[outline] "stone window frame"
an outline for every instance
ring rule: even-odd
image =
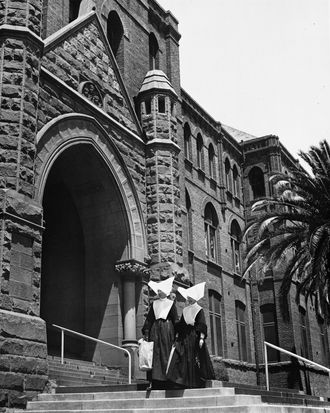
[[[106,35],[112,52],[120,69],[123,71],[124,67],[124,26],[120,17],[117,11],[112,9],[109,13],[107,17],[106,31]]]
[[[160,65],[160,61],[159,54],[160,56],[159,44],[155,35],[152,31],[149,34],[149,40],[148,44],[149,48],[149,70],[159,70]]]
[[[185,193],[186,213],[187,236],[187,240],[188,250],[193,251],[194,246],[193,237],[193,212],[191,203],[191,199],[188,191],[186,188]]]
[[[214,147],[212,143],[210,143],[208,147],[208,155],[209,171],[209,175],[211,179],[216,180],[216,159]]]
[[[196,157],[197,162],[197,166],[199,169],[203,171],[205,167],[204,162],[204,141],[201,133],[200,132],[197,134],[196,143],[196,147],[197,159]]]
[[[230,240],[231,245],[232,259],[232,267],[235,274],[241,274],[242,264],[241,253],[242,231],[236,219],[233,219],[230,226],[230,231],[229,233],[231,241]]]
[[[255,199],[264,198],[266,195],[266,191],[265,180],[264,171],[258,166],[253,166],[250,170],[248,174],[248,177],[251,194],[251,198],[255,200]]]
[[[224,335],[223,320],[224,320],[222,308],[222,298],[221,294],[214,290],[210,289],[208,291],[208,296],[209,300],[208,305],[209,313],[210,329],[211,351],[213,355],[220,356],[224,357]]]
[[[239,300],[235,300],[235,313],[237,333],[237,340],[239,360],[247,362],[249,357],[248,356],[248,328],[247,317],[246,306],[243,302]]]
[[[214,207],[212,203],[208,202],[205,206],[204,211],[204,232],[205,248],[205,252],[207,259],[214,262],[218,262],[218,234],[219,220]]]
[[[301,349],[301,355],[306,358],[309,359],[311,354],[310,349],[310,344],[308,327],[309,325],[308,320],[308,316],[307,311],[303,306],[299,305],[298,308],[299,322]]]
[[[185,159],[186,159],[191,162],[192,156],[191,139],[192,133],[191,135],[191,130],[190,126],[188,122],[185,122],[184,127],[184,155]]]
[[[276,308],[274,303],[266,303],[260,306],[260,311],[262,326],[262,331],[264,340],[270,342],[271,344],[278,345],[279,341],[278,330],[277,323]],[[277,350],[269,348],[268,351],[268,362],[278,362],[280,357],[279,353]],[[265,314],[271,314],[272,318],[265,320]],[[271,336],[275,339],[269,340],[269,330],[271,332]]]

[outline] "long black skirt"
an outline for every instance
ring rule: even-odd
[[[176,342],[174,352],[168,368],[167,377],[169,380],[177,384],[188,388],[203,387],[205,383],[205,380],[214,379],[214,371],[207,347],[206,343],[203,344],[202,348],[199,348],[199,338],[194,327],[188,325],[180,336],[180,340]]]
[[[149,340],[154,342],[153,353],[153,364],[152,369],[147,376],[149,380],[156,381],[166,381],[166,371],[168,360],[172,345],[174,341],[174,327],[172,321],[168,320],[158,319],[153,324],[150,333]]]

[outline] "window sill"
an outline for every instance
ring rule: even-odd
[[[240,205],[241,203],[241,201],[239,197],[235,195],[234,194],[234,199],[236,204]]]
[[[191,172],[193,167],[193,164],[191,160],[187,158],[184,159],[184,160],[186,168]]]
[[[197,168],[198,177],[202,180],[204,181],[205,177],[205,173],[201,168]]]
[[[216,180],[214,178],[210,177],[210,185],[211,189],[216,190],[217,184]]]
[[[221,272],[222,270],[222,266],[218,263],[215,261],[208,258],[207,259],[207,265],[214,268],[219,269]]]

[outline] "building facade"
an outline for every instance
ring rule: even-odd
[[[60,334],[52,325],[59,325],[125,347],[135,354],[145,315],[152,298],[146,285],[149,279],[162,279],[175,274],[176,287],[206,281],[206,296],[201,302],[208,316],[208,346],[216,364],[221,360],[231,381],[264,382],[262,343],[265,339],[325,365],[329,363],[327,328],[308,303],[296,304],[294,288],[289,302],[291,318],[289,323],[282,319],[278,298],[281,270],[273,270],[260,285],[256,280],[242,280],[242,234],[253,200],[273,195],[268,176],[275,171],[288,172],[297,162],[275,136],[255,137],[214,120],[180,85],[179,42],[178,20],[154,0],[71,0],[65,3],[57,0],[4,0],[0,7],[1,74],[0,93],[0,163],[1,241],[0,266],[0,404],[6,406],[18,404],[24,395],[43,391],[47,380],[47,356],[59,354]],[[290,360],[274,352],[271,356],[273,382],[323,392],[328,378],[319,371],[308,369],[292,378]],[[66,343],[67,356],[105,363],[127,363],[114,351],[70,337]],[[178,295],[178,308],[184,305]]]

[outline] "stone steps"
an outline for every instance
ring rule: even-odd
[[[262,401],[273,404],[277,403],[282,404],[298,405],[313,406],[319,406],[330,407],[330,403],[328,400],[324,401],[324,399],[317,396],[307,395],[300,391],[296,389],[273,388],[269,391],[266,390],[265,387],[242,384],[238,384],[230,383],[235,389],[235,394],[243,394],[260,395]],[[230,386],[230,384],[223,383],[224,387]]]
[[[91,412],[108,413],[149,413],[153,412],[168,413],[178,412],[183,413],[193,412],[210,413],[216,412],[229,413],[324,413],[330,413],[330,408],[318,406],[289,405],[268,403],[263,402],[260,395],[240,394],[235,394],[235,388],[218,386],[198,389],[136,391],[93,392],[89,393],[83,392],[51,394],[40,394],[37,400],[28,402],[27,413],[63,413],[82,412],[87,413]]]
[[[48,361],[49,370],[49,379],[56,382],[56,386],[62,386],[79,387],[86,386],[109,385],[128,383],[128,378],[123,375],[119,367],[115,367],[109,368],[105,366],[97,365],[93,362],[70,359],[65,359],[62,365],[59,357],[50,357]]]

